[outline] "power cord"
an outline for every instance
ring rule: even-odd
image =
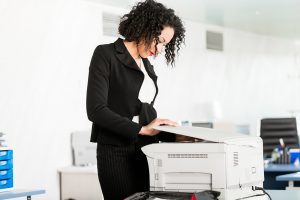
[[[272,200],[271,196],[261,187],[256,186],[252,186],[252,190],[254,191],[259,190],[263,191],[264,194],[268,196],[270,200]]]
[[[234,200],[242,200],[252,198],[254,197],[267,195],[270,200],[272,200],[272,199],[268,193],[261,187],[256,186],[252,186],[252,189],[253,191],[260,190],[264,193],[262,194],[257,194],[250,196],[245,197],[237,199]]]

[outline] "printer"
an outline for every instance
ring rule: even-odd
[[[142,150],[147,158],[149,168],[150,184],[150,191],[198,192],[208,190],[212,190],[221,192],[219,200],[249,199],[268,199],[261,190],[253,190],[254,186],[263,187],[264,175],[263,152],[263,146],[262,139],[258,137],[212,129],[208,128],[179,126],[180,127],[158,126],[157,130],[188,136],[202,140],[202,142],[193,142],[155,143],[143,147]]]

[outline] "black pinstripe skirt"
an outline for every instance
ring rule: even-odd
[[[98,176],[104,198],[106,200],[121,200],[137,192],[145,191],[149,191],[149,177],[148,166],[146,157],[143,153],[140,148],[137,144],[133,144],[126,146],[118,146],[107,144],[98,144],[97,149],[97,158]]]

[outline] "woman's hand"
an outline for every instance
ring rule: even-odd
[[[153,136],[159,133],[160,132],[159,130],[155,130],[154,127],[161,125],[177,126],[177,123],[173,121],[167,119],[163,119],[157,118],[152,121],[152,122],[147,125],[142,127],[139,133],[140,135],[144,135]]]

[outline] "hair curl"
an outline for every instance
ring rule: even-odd
[[[140,2],[135,5],[129,13],[124,15],[121,19],[119,26],[119,33],[124,37],[126,41],[134,41],[138,43],[145,39],[146,48],[150,47],[150,46],[154,39],[158,45],[159,40],[158,36],[160,35],[162,30],[167,26],[174,28],[174,35],[170,42],[166,45],[165,52],[165,56],[167,64],[171,63],[172,66],[174,66],[176,53],[178,53],[185,38],[185,29],[182,22],[180,18],[174,14],[174,10],[166,8],[163,4],[156,2],[153,0],[145,0],[144,2]]]

